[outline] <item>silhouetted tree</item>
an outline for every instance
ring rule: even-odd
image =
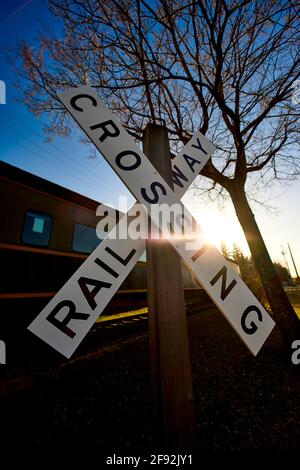
[[[281,282],[285,282],[289,284],[293,283],[292,282],[292,279],[290,274],[287,268],[279,263],[275,261],[274,266],[275,268],[279,278]]]
[[[229,250],[225,242],[223,240],[221,243],[220,250],[223,255],[225,258],[229,258],[230,255]]]

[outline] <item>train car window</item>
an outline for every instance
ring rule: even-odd
[[[73,239],[73,243],[72,247],[74,251],[80,252],[89,254],[98,246],[101,241],[97,236],[95,227],[90,227],[85,225],[79,224],[75,224],[74,226]]]
[[[32,210],[28,210],[25,215],[25,218],[22,235],[22,240],[24,243],[41,246],[47,246],[49,243],[50,236],[52,225],[52,218],[50,215],[38,212]]]

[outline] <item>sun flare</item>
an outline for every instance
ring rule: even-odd
[[[223,242],[231,253],[234,244],[240,247],[242,251],[247,253],[248,249],[243,232],[234,214],[230,214],[229,211],[218,211],[210,209],[211,210],[204,210],[198,211],[195,215],[204,232],[205,238],[207,242],[213,244],[219,249],[220,249]]]

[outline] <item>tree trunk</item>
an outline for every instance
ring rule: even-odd
[[[289,301],[275,270],[274,266],[267,249],[249,204],[243,188],[237,185],[230,188],[230,193],[238,219],[244,231],[253,260],[259,274],[261,280],[276,323],[280,330],[284,341],[289,351],[291,350],[291,345],[294,340],[300,338],[300,322],[292,306]]]

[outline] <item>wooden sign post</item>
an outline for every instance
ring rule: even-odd
[[[149,239],[146,244],[147,250],[147,276],[149,324],[150,358],[152,389],[155,405],[154,428],[154,434],[157,444],[167,445],[175,448],[180,447],[191,447],[196,441],[196,431],[188,337],[181,264],[179,256],[167,240],[153,240]],[[173,183],[170,152],[167,129],[165,127],[149,123],[145,130],[142,149],[159,173],[172,188]]]

